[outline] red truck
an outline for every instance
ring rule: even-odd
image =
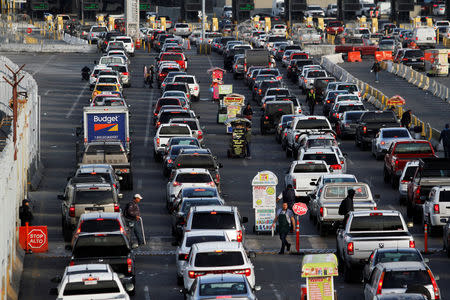
[[[450,159],[446,158],[437,158],[423,158],[419,160],[419,166],[411,181],[408,185],[407,194],[407,213],[408,217],[413,217],[413,221],[419,224],[422,220],[423,214],[423,205],[428,198],[432,188],[436,186],[446,186],[450,185]]]
[[[344,31],[344,27],[341,21],[329,21],[326,27],[326,33],[330,35],[335,35],[339,34]]]
[[[359,51],[361,54],[361,56],[365,55],[369,56],[373,56],[378,47],[370,42],[370,40],[362,38],[354,37],[346,37],[344,38],[336,37],[335,44],[336,44],[335,49],[335,53],[341,53],[348,54],[348,52]]]
[[[400,141],[392,143],[384,158],[384,179],[385,183],[391,183],[393,188],[398,187],[400,177],[406,164],[408,161],[417,160],[423,158],[435,158],[436,156],[432,145],[429,141],[423,140],[408,140],[406,141]]]

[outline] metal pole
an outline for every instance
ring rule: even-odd
[[[202,45],[205,41],[205,0],[202,0]]]
[[[426,222],[424,225],[424,253],[428,253],[428,226]]]
[[[84,2],[85,1],[81,0],[81,21],[83,25],[85,25],[84,20]]]
[[[297,252],[299,252],[300,246],[299,241],[300,237],[299,226],[299,217],[300,216],[296,215],[296,248]]]
[[[289,2],[288,6],[290,7],[288,7],[289,11],[289,32],[291,35],[292,21],[292,0],[288,0]]]

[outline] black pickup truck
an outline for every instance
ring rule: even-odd
[[[313,88],[314,88],[316,94],[316,98],[317,96],[319,100],[323,100],[324,99],[326,95],[325,93],[327,89],[328,84],[331,82],[335,82],[337,80],[333,77],[319,77],[314,80]]]
[[[135,256],[133,248],[124,233],[117,231],[118,232],[102,233],[81,233],[74,242],[72,249],[72,255],[70,265],[101,263],[109,264],[115,272],[119,274],[122,283],[129,294],[134,294],[135,290]]]
[[[371,144],[372,140],[376,135],[381,128],[386,127],[400,127],[400,123],[393,111],[367,111],[361,115],[356,129],[355,140],[355,144],[360,147],[363,151]]]

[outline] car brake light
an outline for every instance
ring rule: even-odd
[[[339,164],[335,164],[330,166],[333,170],[341,170],[342,168],[343,167]]]
[[[123,72],[122,75],[128,76],[129,74],[129,72]]]
[[[420,186],[418,186],[415,192],[415,196],[418,197],[420,196]]]
[[[120,206],[118,205],[114,205],[114,212],[120,212]]]
[[[71,260],[69,265],[72,266],[76,265],[75,264],[73,260]]]
[[[158,138],[156,139],[156,143],[158,148],[160,146],[160,138]],[[159,122],[158,122],[159,123]],[[159,124],[158,124],[159,125]]]
[[[364,126],[363,129],[363,133],[366,134],[367,132],[367,126]]]
[[[354,244],[353,242],[349,242],[347,245],[347,254],[349,255],[353,255],[354,253]]]
[[[217,173],[215,177],[215,180],[218,184],[220,181],[220,175]]]
[[[436,281],[430,269],[427,270],[427,271],[430,277],[433,287],[434,295],[435,295],[434,299],[440,299],[439,289],[437,285]]]
[[[296,180],[294,177],[293,182],[293,188],[296,189]]]
[[[169,158],[167,161],[168,165],[169,164],[173,163],[172,159]]]
[[[323,217],[323,207],[320,207],[320,216]]]
[[[265,116],[265,119],[268,120],[270,118],[267,116]]]
[[[413,240],[409,241],[409,248],[415,248],[415,242],[416,241]]]
[[[197,133],[197,137],[198,139],[202,139],[203,135],[203,133],[200,129]]]
[[[242,232],[243,231],[239,230],[237,232],[237,242],[242,242]]]
[[[198,89],[197,85],[196,87],[195,85],[194,90],[197,91]]]
[[[377,289],[376,293],[377,295],[381,294],[384,277],[385,273],[383,270],[383,274],[382,272],[379,282],[377,286]]]
[[[435,214],[439,214],[440,212],[439,204],[435,204],[434,207],[434,212]]]
[[[181,186],[181,183],[180,183],[176,181],[173,182],[173,187]]]
[[[210,181],[209,183],[208,181],[208,185],[212,187],[216,186],[215,185],[214,181]]]
[[[178,260],[182,260],[186,261],[189,255],[188,254],[180,253],[178,256]]]
[[[385,142],[383,141],[380,142],[381,145],[385,145]]]
[[[128,258],[127,261],[127,267],[128,273],[131,273],[132,272],[133,262],[131,258]]]
[[[69,216],[71,217],[75,217],[75,207],[73,206],[72,205],[69,209]]]

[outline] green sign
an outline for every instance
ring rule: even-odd
[[[242,4],[239,6],[239,10],[244,11],[249,11],[254,9],[254,4],[248,3],[246,4]]]
[[[37,3],[32,3],[32,10],[48,10],[49,8],[49,4],[45,2],[35,2]]]
[[[150,11],[151,9],[151,4],[147,3],[140,3],[139,6],[141,11]]]
[[[84,6],[84,10],[90,11],[94,10],[98,10],[99,8],[99,4],[97,3],[85,3]]]

